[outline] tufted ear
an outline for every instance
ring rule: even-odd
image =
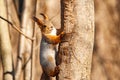
[[[43,26],[44,26],[44,23],[39,19],[36,17],[34,15],[32,19],[36,22],[37,22],[38,25]]]
[[[45,20],[48,20],[49,19],[48,16],[42,13],[39,14],[43,16]]]

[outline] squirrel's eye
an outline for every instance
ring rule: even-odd
[[[47,25],[42,26],[45,28],[46,26]]]

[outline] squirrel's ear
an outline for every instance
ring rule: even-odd
[[[46,17],[48,16],[42,13],[39,14],[43,16],[45,20],[48,20],[50,18]]]
[[[43,26],[44,24],[42,21],[37,18],[38,17],[33,16],[32,19],[36,22],[37,22],[38,25]]]

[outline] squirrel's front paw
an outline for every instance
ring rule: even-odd
[[[54,70],[55,71],[52,71],[49,75],[53,77],[54,77],[59,74],[60,70],[60,69],[57,65]]]
[[[60,70],[59,66],[56,66],[55,69],[56,74],[59,74]]]
[[[65,32],[61,32],[60,34],[60,38],[63,38],[65,34]]]

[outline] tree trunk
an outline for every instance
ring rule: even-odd
[[[63,15],[62,20],[63,23],[61,24],[64,26],[64,30],[66,34],[65,37],[65,41],[69,41],[67,42],[61,43],[60,45],[59,60],[57,60],[61,62],[57,63],[61,65],[59,65],[60,69],[60,74],[58,76],[58,80],[90,80],[91,68],[92,55],[94,39],[94,5],[93,0],[63,0],[61,8],[62,9],[61,14]]]
[[[17,32],[9,23],[9,28],[8,26],[10,33],[9,31],[10,35],[10,39],[12,47],[12,52],[14,56],[13,55],[14,65],[16,68],[17,56],[18,51],[19,39],[19,32]],[[16,27],[20,28],[20,24],[19,20],[15,6],[14,2],[12,1],[14,0],[6,0],[7,2],[8,16],[8,20],[14,24],[15,26],[16,24]]]
[[[26,34],[27,35],[31,37],[33,37],[33,28],[34,24],[32,20],[32,16],[34,15],[35,11],[35,4],[36,0],[28,0],[30,1],[25,0],[24,5],[25,8],[23,12],[22,23],[22,29],[24,29]],[[31,62],[32,64],[32,59],[31,61],[32,55],[32,41],[27,39],[26,41],[25,39],[25,43],[24,46],[25,44],[24,49],[24,62],[25,68],[24,66],[25,71],[24,75],[25,73],[25,80],[31,80],[32,76],[33,78],[32,71],[32,67],[33,69]]]
[[[32,43],[34,43],[30,40],[26,38],[22,35],[21,36],[20,43],[20,47],[18,48],[20,48],[19,52],[18,65],[17,69],[16,78],[18,80],[20,76],[22,68],[22,64],[23,65],[24,73],[24,79],[26,80],[30,80],[34,78],[32,74],[33,73],[32,70],[32,66],[31,68],[33,61],[32,63],[31,57],[32,59],[32,48],[33,50]],[[22,18],[22,30],[27,36],[32,37],[33,37],[33,28],[34,24],[32,20],[32,16],[35,14],[35,10],[36,0],[25,0],[24,3],[24,8]],[[24,65],[23,63],[24,61]]]
[[[13,65],[12,58],[12,49],[9,35],[8,24],[4,21],[0,19],[0,54],[2,57],[3,72],[3,79],[6,80],[13,80],[13,76],[14,74],[13,70],[13,66],[12,63]],[[0,16],[1,16],[7,19],[7,9],[6,4],[7,6],[6,0],[0,0],[0,6],[1,4],[0,11]]]
[[[95,34],[96,34],[95,41],[95,47],[93,57],[93,61],[92,76],[92,80],[120,80],[120,0],[95,0],[95,12],[96,20],[95,18],[96,22],[95,20],[96,29]]]

